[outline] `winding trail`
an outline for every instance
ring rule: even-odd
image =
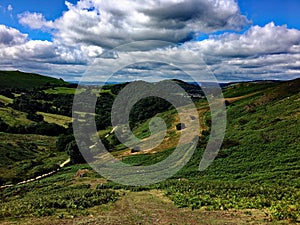
[[[44,178],[49,176],[52,175],[57,172],[62,168],[67,165],[70,161],[70,158],[69,158],[61,164],[58,166],[61,167],[57,169],[45,174],[40,175],[34,178],[23,181],[20,182],[16,184],[12,184],[1,186],[0,185],[0,189],[6,188],[28,183]]]

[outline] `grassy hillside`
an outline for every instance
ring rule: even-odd
[[[54,88],[69,88],[63,87],[69,84],[61,80],[36,74],[26,73],[18,71],[0,71],[0,80],[1,78],[0,88],[1,92],[0,99],[0,185],[22,181],[53,170],[57,168],[59,164],[66,160],[68,156],[66,152],[59,152],[56,147],[57,136],[66,130],[67,123],[71,122],[71,118],[63,115],[52,114],[51,112],[61,111],[59,107],[65,107],[67,102],[71,102],[72,96],[58,95],[62,93],[52,93],[48,95],[43,92],[43,89],[55,90]],[[69,113],[68,108],[63,111]],[[42,108],[44,112],[38,112]],[[73,91],[76,89],[69,89]]]
[[[198,173],[197,168],[203,149],[199,148],[188,165],[175,176],[179,178],[186,178],[190,180],[183,183],[175,180],[172,184],[166,184],[167,194],[178,206],[183,207],[219,209],[269,208],[272,218],[281,219],[288,218],[295,222],[300,214],[300,179],[300,145],[299,140],[300,128],[299,124],[300,114],[300,79],[294,81],[286,82],[264,89],[260,93],[233,101],[228,107],[228,126],[223,146],[216,159],[206,171]],[[244,89],[236,90],[241,93],[250,94]]]
[[[23,126],[29,125],[35,123],[27,118],[27,113],[16,110],[9,107],[0,107],[0,118],[4,121],[9,125],[13,127],[15,127],[21,125],[25,125]]]
[[[58,165],[67,159],[67,154],[64,152],[60,152],[56,151],[55,142],[56,144],[56,137],[52,137],[37,135],[23,134],[12,134],[0,133],[0,179],[0,185],[7,183],[14,183],[22,181],[31,178],[35,177],[58,168]]]
[[[229,102],[227,108],[228,119],[226,135],[221,149],[216,159],[206,171],[198,172],[198,166],[204,151],[207,135],[201,136],[199,146],[190,162],[170,180],[162,183],[160,187],[166,191],[166,195],[179,207],[190,207],[194,209],[237,209],[256,208],[261,209],[268,208],[274,219],[281,219],[288,218],[295,221],[300,214],[300,179],[300,145],[299,140],[300,128],[299,124],[300,114],[300,79],[292,81],[279,83],[260,83],[255,88],[253,83],[234,86],[234,94],[229,87],[225,92],[225,96],[232,97],[225,99]],[[123,158],[124,162],[133,165],[149,165],[160,161],[168,156],[173,151],[171,149],[152,154],[150,153],[134,155]],[[209,120],[209,112],[201,115],[204,121]]]
[[[191,160],[173,177],[159,184],[143,187],[129,187],[117,184],[102,177],[94,172],[85,164],[68,166],[53,176],[21,186],[16,186],[0,190],[1,203],[0,220],[7,222],[12,218],[18,222],[23,221],[34,224],[134,224],[139,221],[143,224],[226,224],[287,224],[300,220],[300,145],[299,141],[300,127],[300,79],[286,82],[254,82],[229,85],[224,91],[227,108],[227,129],[222,147],[217,157],[207,170],[200,172],[198,167],[209,136],[210,115],[208,106],[205,99],[198,99],[196,103],[200,117],[203,131],[196,150]],[[29,173],[34,174],[36,165],[48,165],[62,161],[66,155],[53,150],[56,137],[21,135],[0,133],[1,160],[3,170],[0,174],[8,174],[21,168],[29,168]],[[156,114],[166,121],[168,129],[166,141],[152,151],[133,153],[119,143],[113,146],[113,154],[127,164],[136,165],[150,165],[165,159],[174,149],[180,132],[175,129],[178,119],[174,110],[169,108]],[[136,123],[133,129],[134,134],[145,140],[149,138],[148,124],[150,120],[147,118]],[[60,124],[67,122],[71,118],[39,112],[49,122]],[[105,103],[110,103],[112,94],[117,94],[122,85],[106,87]],[[113,128],[108,126],[99,132],[101,137],[106,136]],[[111,145],[116,141],[110,134],[107,138]],[[67,89],[56,89],[61,94],[71,91]],[[79,169],[85,173],[82,177],[75,175]],[[157,220],[157,214],[166,219]],[[113,213],[121,216],[111,217]],[[182,84],[186,89],[190,86]]]
[[[69,84],[59,79],[49,77],[31,73],[26,73],[18,71],[0,71],[0,78],[1,82],[0,84],[0,88],[15,88],[30,89],[38,87],[42,87],[46,85],[49,85],[60,86],[66,85]]]
[[[228,119],[226,135],[220,152],[213,164],[205,171],[200,173],[198,170],[198,164],[204,150],[205,143],[201,142],[208,137],[204,136],[200,139],[199,147],[190,163],[175,176],[179,178],[188,177],[193,178],[197,177],[201,179],[210,180],[230,180],[236,182],[249,182],[271,184],[275,183],[294,186],[300,188],[300,156],[299,152],[300,148],[299,140],[300,128],[299,124],[300,116],[300,80],[288,82],[282,83],[262,90],[257,94],[258,87],[254,91],[255,95],[250,96],[246,95],[231,101],[227,107],[227,113]],[[124,162],[131,162],[134,164],[140,161],[147,165],[152,163],[157,158],[162,158],[162,154],[169,155],[168,151],[157,154],[137,155],[126,157]],[[245,94],[252,93],[241,84],[240,88],[235,87],[235,91]],[[210,115],[207,113],[201,115],[204,119]],[[249,89],[253,90],[253,86],[249,85]],[[225,95],[231,91],[226,89]]]
[[[253,82],[235,83],[225,87],[224,94],[224,96],[228,98],[229,97],[234,97],[243,96],[248,94],[252,94],[257,92],[265,90],[265,89],[274,87],[278,86],[279,82],[271,81],[256,81],[258,82]]]
[[[285,82],[264,90],[256,95],[233,102],[227,107],[228,119],[228,125],[225,139],[219,158],[206,172],[207,176],[212,177],[216,179],[224,177],[237,181],[249,181],[259,183],[274,183],[291,185],[300,188],[300,181],[298,178],[300,174],[300,156],[299,152],[300,148],[299,138],[300,130],[299,122],[300,118],[300,79],[288,82]]]
[[[300,130],[300,79],[292,81],[279,83],[268,83],[261,88],[260,84],[254,88],[252,83],[249,84],[235,85],[234,90],[235,94],[231,94],[231,88],[226,89],[225,96],[234,96],[240,98],[225,98],[230,101],[227,107],[227,128],[223,144],[218,156],[211,166],[205,172],[199,172],[198,167],[208,135],[203,135],[200,139],[198,148],[191,162],[176,175],[176,178],[199,178],[207,180],[230,180],[236,182],[249,182],[271,184],[275,183],[294,186],[300,189],[300,156],[299,152],[300,148],[299,138]],[[147,165],[152,164],[156,158],[163,158],[162,155],[168,156],[169,151],[165,151],[157,154],[137,155],[127,156],[124,161],[135,164],[140,161]],[[141,137],[148,134],[147,131],[148,120],[133,131]],[[202,120],[205,121],[209,120],[209,112],[199,110]],[[162,118],[166,119],[166,115],[174,115],[171,112],[162,114]],[[174,127],[176,122],[172,125],[169,123],[175,120],[170,120],[167,127]],[[197,105],[199,109],[205,107],[203,103]],[[243,95],[236,95],[240,93]]]

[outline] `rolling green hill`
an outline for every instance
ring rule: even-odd
[[[1,80],[0,84],[0,88],[10,88],[8,89],[15,88],[30,89],[40,87],[42,87],[46,85],[60,86],[64,86],[68,84],[68,83],[63,81],[63,80],[58,79],[37,74],[30,73],[26,73],[19,71],[0,71],[0,80]]]

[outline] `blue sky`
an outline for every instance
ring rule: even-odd
[[[32,12],[38,12],[43,14],[47,20],[53,20],[61,16],[63,12],[67,10],[65,3],[65,1],[61,0],[48,1],[32,0],[21,1],[17,0],[12,1],[10,0],[2,0],[0,3],[0,23],[12,27],[16,28],[21,31],[29,34],[30,38],[40,40],[51,40],[51,34],[37,30],[32,30],[26,26],[22,26],[18,21],[18,15],[23,13],[27,11]],[[72,3],[77,3],[77,0],[68,0]],[[8,10],[10,4],[12,7],[11,11]]]
[[[295,28],[300,29],[300,12],[299,14],[300,6],[300,1],[296,0],[238,0],[239,5],[242,13],[248,17],[249,19],[253,21],[253,24],[261,25],[262,26],[270,22],[270,21],[274,21],[276,25],[282,25],[287,24],[289,28]]]
[[[129,0],[116,1],[84,0],[79,1],[71,0],[67,2],[59,0],[53,1],[28,0],[24,1],[14,0],[1,0],[0,5],[0,70],[17,69],[30,72],[36,72],[69,80],[77,79],[85,72],[89,65],[105,51],[122,44],[150,39],[166,41],[174,43],[181,43],[181,47],[199,53],[204,61],[219,80],[227,81],[261,79],[293,79],[300,76],[300,15],[300,0],[226,0],[222,1],[214,0],[210,2],[203,0],[185,0],[180,3],[174,0],[156,0],[157,5],[151,5],[146,0],[135,3]],[[156,54],[153,48],[148,54]],[[147,72],[151,71],[151,66],[147,66]],[[167,50],[164,54],[172,54]]]

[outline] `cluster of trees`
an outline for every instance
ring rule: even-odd
[[[66,132],[58,136],[57,142],[56,143],[56,147],[58,151],[66,151],[70,157],[72,165],[73,164],[77,164],[84,163],[86,162],[79,149],[74,137],[73,132],[72,124],[70,124],[68,130],[67,128]]]
[[[17,110],[33,114],[37,112],[38,111],[49,113],[58,114],[66,116],[71,116],[72,114],[72,109],[73,95],[61,95],[49,94],[42,92],[28,92],[30,93],[23,94],[20,96],[14,99],[13,104],[9,105],[13,108]]]
[[[109,126],[111,126],[111,114],[112,106],[114,101],[114,97],[111,94],[107,93],[101,93],[101,96],[97,99],[96,108],[95,113],[96,111],[96,116],[95,118],[97,129],[100,130],[104,129]]]
[[[9,98],[13,98],[16,97],[12,94],[15,93],[10,89],[3,89],[1,90],[0,91],[0,95],[1,95],[5,96]]]
[[[148,119],[153,117],[157,114],[165,111],[171,109],[172,105],[167,101],[161,98],[157,97],[147,97],[137,102],[131,110],[129,117],[130,125],[132,127],[136,126],[139,122],[142,122]]]
[[[6,122],[5,124],[5,121],[2,120],[4,119],[0,118],[0,132],[6,132],[8,130],[9,126]]]
[[[26,126],[18,125],[20,126],[11,126],[4,121],[0,117],[0,132],[12,133],[19,134],[35,134],[51,136],[58,136],[58,135],[66,133],[66,128],[63,127],[53,123],[48,123],[44,121],[43,121]]]

